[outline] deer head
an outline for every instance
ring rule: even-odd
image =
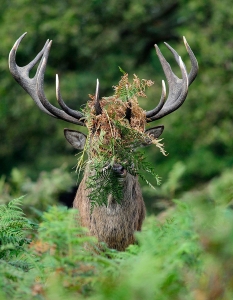
[[[113,198],[109,197],[107,207],[96,207],[91,214],[90,209],[90,200],[88,197],[85,181],[90,174],[88,170],[85,173],[84,178],[80,186],[74,201],[74,207],[79,208],[81,224],[89,228],[90,233],[94,235],[101,241],[106,242],[109,246],[123,251],[129,244],[134,242],[134,230],[140,230],[145,214],[145,209],[139,185],[136,176],[127,173],[122,163],[118,161],[111,164],[112,171],[125,180],[123,187],[123,199],[121,203],[115,203]],[[9,55],[9,65],[10,71],[15,79],[33,99],[36,104],[42,111],[51,116],[81,126],[87,126],[87,118],[83,112],[77,111],[68,107],[63,100],[61,95],[58,75],[56,75],[56,97],[61,109],[54,106],[48,101],[44,93],[43,87],[45,70],[52,42],[47,40],[43,48],[37,55],[28,65],[21,67],[17,65],[15,59],[18,46],[26,34],[25,32],[15,43]],[[157,45],[155,45],[156,51],[165,74],[169,88],[168,98],[166,92],[165,82],[162,80],[162,91],[160,100],[157,106],[151,110],[146,112],[142,111],[146,123],[158,120],[178,109],[184,102],[187,96],[188,88],[197,76],[198,68],[198,63],[192,51],[184,37],[184,43],[190,58],[191,64],[191,70],[188,74],[181,58],[175,50],[165,42],[165,44],[172,53],[181,70],[182,78],[178,78],[173,72],[169,64],[162,54]],[[64,134],[69,143],[76,149],[83,149],[86,142],[86,135],[78,131],[65,129]],[[104,100],[99,98],[99,82],[97,78],[96,90],[93,99],[94,115],[101,117],[104,113]],[[164,130],[164,126],[160,125],[146,130],[144,130],[148,137],[143,144],[150,144],[152,140],[158,138]],[[133,103],[129,98],[123,111],[123,116],[130,125],[133,117]],[[40,61],[34,78],[29,78],[29,71]],[[95,132],[99,129],[92,126],[91,138],[89,143],[94,143]],[[108,162],[102,171],[110,167]]]

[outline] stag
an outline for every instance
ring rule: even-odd
[[[90,205],[89,193],[85,183],[90,174],[89,168],[86,167],[83,178],[79,186],[73,205],[79,212],[79,220],[82,226],[87,227],[90,235],[97,237],[99,242],[104,242],[111,248],[119,250],[125,250],[127,246],[135,242],[134,232],[141,230],[142,224],[145,217],[145,206],[137,176],[131,174],[125,170],[121,163],[118,162],[111,165],[112,171],[122,178],[123,197],[120,203],[116,202],[111,195],[108,196],[108,205],[96,206],[91,212]],[[15,43],[9,55],[9,69],[14,78],[32,98],[36,104],[42,111],[51,116],[81,126],[86,126],[86,117],[82,112],[74,110],[68,107],[63,100],[61,95],[58,75],[56,75],[56,97],[61,108],[57,108],[48,101],[44,93],[43,85],[46,66],[52,41],[47,40],[43,48],[31,62],[27,66],[19,67],[16,63],[16,52],[19,45],[26,34],[25,32]],[[162,91],[160,100],[158,104],[154,109],[145,112],[146,123],[149,123],[162,118],[178,109],[184,102],[187,96],[189,85],[193,82],[197,75],[198,69],[198,63],[190,47],[184,37],[184,43],[191,62],[191,70],[188,75],[185,66],[181,58],[178,54],[168,43],[164,43],[173,55],[181,71],[182,77],[181,79],[174,74],[169,64],[164,57],[157,45],[155,45],[156,51],[166,77],[169,88],[168,96],[166,100],[166,89],[164,81],[162,81]],[[64,134],[69,143],[75,148],[80,150],[84,147],[86,140],[86,134],[74,130],[64,129]],[[144,131],[149,135],[148,144],[151,144],[151,138],[158,138],[162,133],[165,127],[160,125]],[[96,115],[102,114],[101,101],[99,97],[99,81],[97,80],[95,96],[95,109]],[[40,61],[34,78],[29,78],[29,72]],[[130,121],[130,107],[126,113]]]

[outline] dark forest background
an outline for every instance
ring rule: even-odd
[[[233,12],[231,0],[214,1],[188,0],[157,1],[117,0],[94,0],[90,1],[72,0],[47,1],[15,0],[6,0],[1,2],[0,19],[0,191],[3,198],[34,191],[34,196],[46,190],[51,191],[52,199],[62,192],[71,190],[77,183],[77,175],[74,167],[77,160],[76,153],[63,137],[63,128],[67,127],[75,129],[76,126],[52,118],[40,111],[29,96],[25,92],[13,79],[8,69],[8,54],[14,43],[23,32],[28,32],[17,51],[17,64],[22,66],[28,63],[42,48],[47,39],[53,40],[45,77],[45,90],[47,98],[55,105],[55,73],[60,75],[62,96],[72,109],[79,109],[88,99],[88,94],[94,94],[96,78],[100,80],[100,96],[110,96],[113,91],[112,86],[117,84],[121,76],[118,66],[128,72],[131,78],[135,72],[140,78],[152,79],[156,83],[148,92],[148,98],[139,100],[143,109],[152,109],[159,101],[161,90],[161,82],[165,77],[153,46],[156,42],[175,72],[180,76],[180,71],[171,54],[162,42],[167,41],[182,57],[189,71],[190,68],[189,58],[181,36],[185,36],[199,63],[199,75],[190,88],[188,96],[183,106],[177,111],[161,120],[154,122],[153,126],[162,124],[166,126],[162,136],[168,156],[164,157],[155,146],[151,146],[146,150],[150,161],[165,184],[155,192],[146,187],[143,188],[145,197],[148,202],[159,193],[176,194],[192,189],[200,189],[211,180],[231,168],[233,164],[233,31]]]

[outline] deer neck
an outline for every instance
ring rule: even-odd
[[[142,197],[141,192],[140,185],[138,180],[138,176],[134,176],[129,173],[127,173],[127,174],[124,178],[120,179],[121,181],[123,192],[123,196],[120,202],[115,200],[111,193],[108,197],[108,207],[115,207],[118,205],[127,205],[135,200],[138,196]],[[89,192],[86,186],[86,182],[91,174],[89,168],[87,168],[84,175],[83,180],[84,188],[87,192],[87,197]]]

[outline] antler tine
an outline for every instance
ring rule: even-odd
[[[62,109],[69,115],[79,120],[80,119],[84,119],[84,116],[81,112],[77,111],[74,110],[68,107],[63,100],[61,95],[60,88],[59,77],[57,73],[56,75],[56,97],[59,104]]]
[[[14,78],[23,88],[32,98],[38,107],[43,111],[51,116],[56,117],[46,110],[39,100],[39,99],[36,93],[36,76],[35,74],[34,78],[29,78],[28,73],[29,75],[29,72],[32,68],[39,60],[44,53],[45,50],[49,42],[49,40],[47,40],[43,48],[31,62],[27,65],[23,67],[19,67],[16,63],[16,54],[18,47],[20,43],[27,33],[25,32],[24,34],[20,36],[20,38],[16,41],[9,54],[9,67],[10,71]]]
[[[182,80],[177,77],[173,72],[170,65],[164,57],[159,48],[157,45],[155,45],[156,51],[163,69],[165,75],[168,82],[169,88],[169,94],[166,102],[165,105],[167,105],[171,102],[172,102],[179,96],[181,88],[182,82]]]
[[[195,79],[198,73],[199,68],[197,60],[192,50],[187,42],[186,38],[183,35],[183,39],[185,46],[190,58],[192,67],[190,72],[188,76],[189,78],[189,85],[191,85],[191,84]]]
[[[97,79],[96,87],[95,100],[95,107],[96,115],[100,115],[102,113],[102,109],[100,105],[99,98],[99,80]]]
[[[42,68],[42,61],[47,62],[48,56],[52,41],[47,40],[43,48],[31,62],[25,66],[19,67],[16,63],[16,54],[18,47],[20,43],[27,33],[24,33],[15,43],[10,52],[9,57],[9,67],[10,71],[14,78],[24,89],[32,98],[38,107],[44,112],[49,115],[53,117],[62,119],[69,122],[80,125],[84,125],[84,123],[79,121],[76,119],[70,116],[64,112],[54,107],[54,111],[49,105],[44,105],[40,98],[38,94],[37,88],[38,84],[38,78],[44,78],[44,73],[42,77],[39,75]],[[29,73],[32,68],[37,64],[40,59],[41,59],[35,75],[33,78],[29,78]],[[41,83],[43,89],[43,80]],[[42,69],[45,70],[45,65]]]
[[[38,72],[37,82],[36,84],[37,94],[40,101],[47,110],[53,115],[63,120],[79,125],[84,126],[84,123],[67,114],[63,111],[52,105],[47,99],[44,93],[43,85],[44,81],[44,76],[48,58],[49,52],[51,47],[52,41],[50,41],[45,50],[42,60],[41,66]]]
[[[47,40],[43,48],[31,62],[27,65],[23,67],[19,67],[16,63],[16,61],[15,59],[17,50],[20,43],[27,33],[26,31],[15,43],[13,47],[10,52],[9,57],[9,68],[13,76],[17,81],[20,80],[20,75],[19,70],[24,70],[25,73],[26,71],[28,76],[30,70],[34,67],[39,60],[43,54],[49,42],[49,40]]]
[[[172,53],[176,61],[179,65],[182,73],[182,79],[179,79],[173,72],[170,65],[166,60],[162,54],[158,46],[155,44],[156,51],[160,61],[166,77],[169,87],[169,94],[166,102],[158,112],[155,107],[155,113],[152,114],[151,111],[146,113],[147,121],[148,122],[159,119],[168,114],[172,112],[182,105],[186,98],[188,89],[188,86],[192,83],[196,76],[198,71],[198,64],[196,59],[191,49],[184,38],[184,42],[190,58],[192,67],[190,72],[188,76],[185,66],[177,52],[169,45],[166,42],[165,44]]]
[[[190,47],[185,38],[184,36],[183,39],[185,46],[190,58],[191,64],[191,70],[189,74],[188,75],[189,83],[189,87],[191,84],[195,79],[197,75],[198,71],[198,63],[196,58],[193,53],[193,52]],[[165,42],[164,43],[167,47],[172,53],[177,63],[179,63],[179,55],[170,45]]]
[[[163,107],[165,103],[166,95],[166,86],[164,80],[162,80],[162,92],[159,104],[155,108],[151,110],[146,112],[146,117],[149,118],[150,118],[158,113]]]
[[[168,102],[168,99],[166,102],[164,106],[160,112],[149,119],[148,122],[149,122],[160,119],[161,118],[171,113],[177,109],[182,105],[186,98],[188,93],[188,75],[184,64],[181,58],[179,58],[179,64],[182,74],[182,80],[178,79],[182,82],[181,84],[181,88],[179,91],[179,96],[177,97],[172,101]]]

